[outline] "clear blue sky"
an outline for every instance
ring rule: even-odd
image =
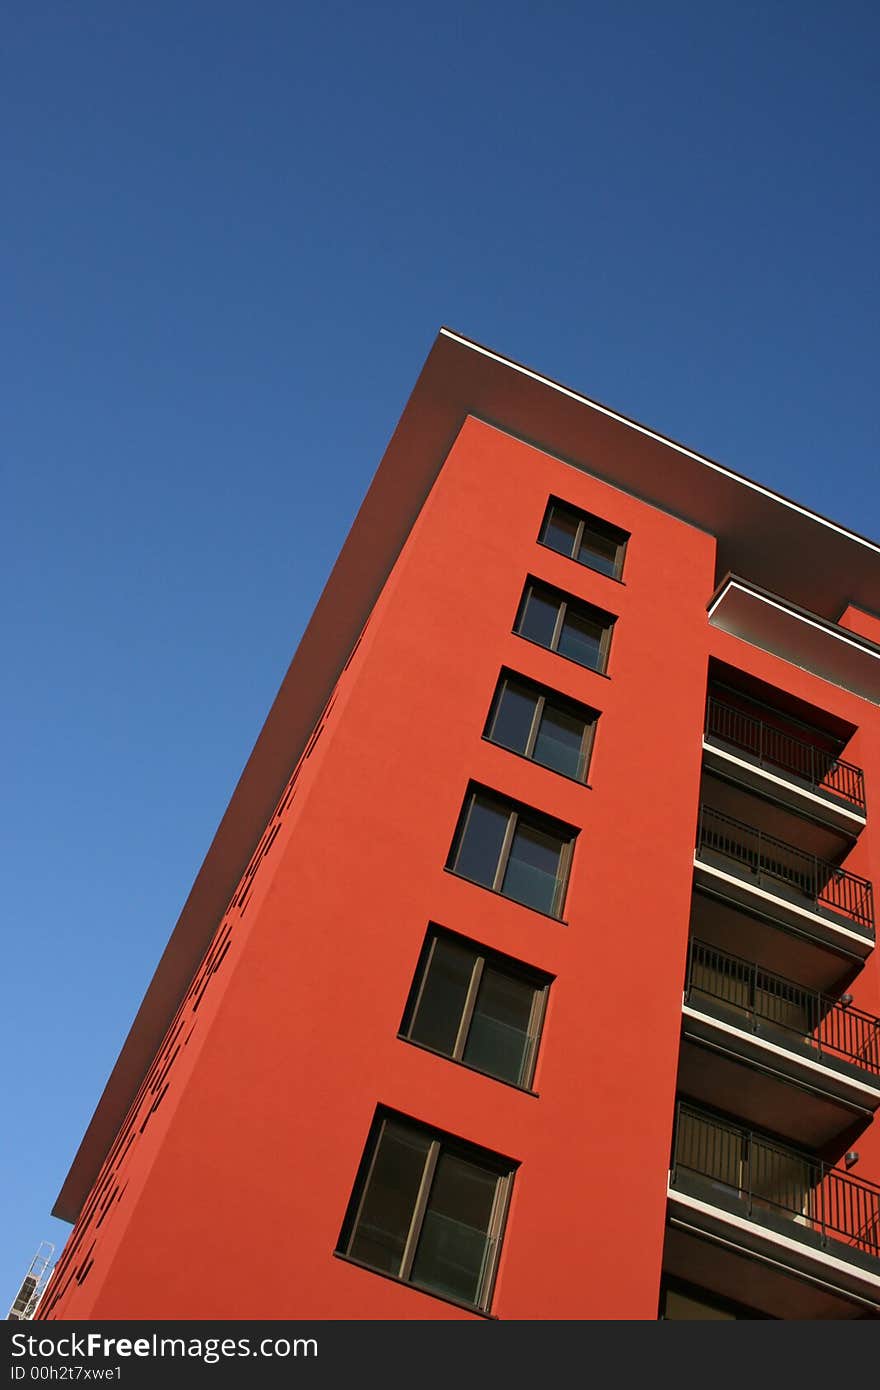
[[[40,1239],[63,1240],[68,1230],[48,1213],[150,977],[299,638],[437,329],[443,322],[652,425],[870,536],[880,531],[877,461],[878,5],[769,0],[758,3],[601,3],[335,4],[10,0],[4,8],[0,92],[4,138],[2,244],[2,754],[4,1135],[0,1174],[0,1310],[3,1314]]]

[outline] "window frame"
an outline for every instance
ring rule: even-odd
[[[550,550],[616,582],[623,583],[622,577],[628,541],[631,537],[631,533],[595,514],[583,510],[551,494],[547,504],[538,534],[537,543]],[[609,574],[603,569],[579,557],[585,532],[593,534],[612,543],[616,548],[613,563],[613,573]],[[565,552],[547,542],[546,537],[555,509],[559,509],[575,522],[576,529],[571,552],[566,557]]]
[[[503,666],[493,693],[482,736],[489,743],[582,786],[589,787],[588,777],[594,749],[596,728],[601,713],[596,709]],[[534,752],[547,704],[560,712],[583,720],[584,728],[579,759],[579,774],[574,776],[536,758]],[[493,737],[492,730],[497,719],[504,693],[512,684],[535,696],[536,702],[524,750],[514,749]]]
[[[558,819],[476,783],[470,783],[467,789],[446,863],[447,870],[463,880],[492,892],[531,911],[535,911],[554,920],[564,922],[563,913],[570,876],[574,845],[579,833],[578,829]],[[502,891],[502,885],[505,877],[516,832],[520,822],[541,833],[552,835],[560,840],[561,845],[551,910],[536,907]],[[498,856],[492,883],[483,883],[459,872],[455,865],[461,851],[473,806],[478,797],[506,811],[508,819]]]
[[[432,923],[429,927],[419,955],[398,1035],[400,1040],[513,1088],[534,1095],[533,1084],[546,1013],[549,993],[554,977],[511,956]],[[533,991],[526,1046],[520,1081],[516,1082],[468,1062],[464,1058],[481,983],[487,967],[528,984]],[[475,957],[451,1054],[431,1046],[411,1035],[426,986],[437,943],[443,939],[470,949]]]
[[[384,1106],[377,1106],[357,1171],[334,1254],[352,1264],[424,1294],[488,1316],[493,1298],[514,1177],[519,1164],[513,1160]],[[414,1281],[412,1275],[439,1161],[446,1152],[495,1175],[496,1183],[486,1235],[489,1250],[474,1302],[432,1289]],[[429,1142],[418,1190],[413,1206],[398,1272],[394,1273],[378,1268],[350,1253],[355,1240],[385,1131],[389,1124],[415,1131]]]
[[[545,581],[529,575],[526,580],[517,610],[512,631],[514,635],[577,665],[581,670],[588,670],[607,678],[612,632],[617,620],[616,616]],[[588,665],[558,650],[559,642],[569,610],[597,623],[602,629],[599,645],[599,660],[596,666]],[[536,590],[553,599],[558,605],[556,618],[550,643],[545,644],[520,631],[519,626],[525,615],[530,597]]]

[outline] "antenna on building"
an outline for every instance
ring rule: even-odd
[[[45,1241],[40,1244],[7,1316],[7,1320],[29,1320],[33,1318],[52,1271],[55,1248],[54,1244]]]

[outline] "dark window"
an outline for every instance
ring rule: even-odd
[[[659,1316],[661,1320],[770,1320],[767,1314],[734,1302],[708,1290],[677,1279],[664,1278],[661,1288],[660,1309]]]
[[[447,864],[452,871],[528,906],[557,917],[561,915],[575,830],[536,811],[482,790],[473,790],[468,793]]]
[[[428,935],[416,973],[401,1032],[403,1037],[499,1079],[527,1089],[532,1080],[549,979],[510,958],[482,948],[455,935],[436,929]]]
[[[606,669],[612,628],[615,618],[610,614],[538,581],[530,579],[526,585],[513,629],[518,635],[560,654],[586,667],[602,672]]]
[[[484,1311],[488,1309],[513,1170],[510,1161],[401,1117],[380,1112],[373,1126],[337,1249],[340,1254],[429,1292],[441,1294]]]
[[[498,683],[484,734],[488,740],[583,783],[586,779],[597,713],[593,710],[523,678],[504,671]]]
[[[540,543],[592,569],[617,579],[621,577],[628,533],[591,514],[583,512],[556,499],[550,499],[538,539]]]

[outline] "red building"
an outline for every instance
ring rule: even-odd
[[[880,998],[871,883],[880,875],[880,835],[866,826],[880,782],[880,549],[833,522],[445,329],[437,338],[224,816],[57,1201],[56,1213],[76,1224],[37,1315],[42,1318],[644,1319],[693,1317],[874,1318],[880,1304]]]

